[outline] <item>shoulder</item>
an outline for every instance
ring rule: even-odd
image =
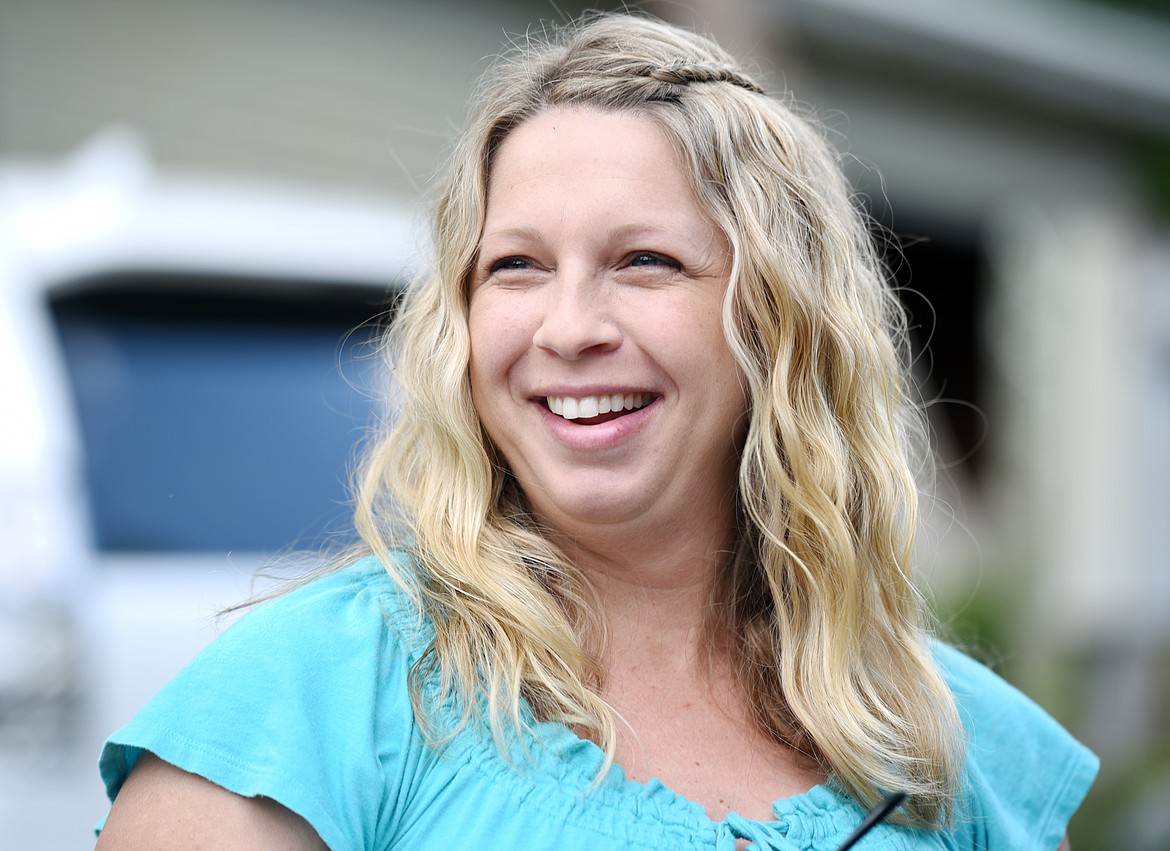
[[[406,671],[422,651],[428,635],[423,619],[383,566],[372,557],[323,574],[248,610],[159,693],[162,698],[175,691],[188,700],[206,701],[222,712],[275,704],[278,693],[283,703],[268,710],[277,713],[287,707],[291,713],[330,709],[334,696],[329,689],[344,688],[352,699],[360,694],[371,710],[397,697]],[[207,695],[199,692],[204,686],[211,687]]]
[[[270,798],[305,819],[331,847],[362,847],[388,813],[387,799],[401,784],[403,767],[414,763],[411,755],[420,743],[409,699],[408,671],[427,641],[427,628],[406,595],[377,561],[368,559],[318,577],[247,612],[160,691],[104,748],[99,765],[111,801],[144,753],[152,753],[168,763],[241,796]]]
[[[955,648],[940,642],[933,645],[934,657],[955,698],[965,727],[971,732],[974,726],[982,726],[986,720],[1021,714],[1027,718],[1034,716],[1047,718],[1047,714],[1022,692],[984,664]]]
[[[1050,758],[1062,755],[1080,755],[1085,749],[1041,707],[1021,691],[985,665],[954,648],[941,643],[934,646],[935,659],[951,691],[967,735],[972,754],[977,757],[993,755],[1006,747],[1019,747],[1023,738],[1031,741]]]
[[[1030,698],[985,666],[949,646],[937,644],[934,656],[953,694],[967,738],[967,754],[963,796],[956,819],[959,826],[974,832],[978,847],[1034,849],[1048,851],[1058,848],[1069,819],[1082,801],[1096,775],[1099,760]]]
[[[375,557],[368,557],[317,576],[292,589],[254,607],[227,630],[221,640],[211,646],[226,651],[253,641],[264,649],[277,652],[286,645],[303,652],[310,641],[317,654],[336,652],[350,654],[356,649],[385,650],[388,643],[397,652],[413,655],[431,634],[427,624],[408,594],[394,580],[386,568]],[[314,656],[298,653],[298,659],[308,664]],[[373,644],[359,643],[355,648],[354,639],[365,639]],[[404,564],[409,556],[399,553],[397,557]]]

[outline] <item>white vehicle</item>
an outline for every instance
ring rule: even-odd
[[[285,551],[316,547],[347,528],[346,467],[370,417],[377,379],[371,339],[396,290],[405,284],[417,255],[409,211],[379,198],[158,174],[134,132],[113,128],[58,165],[0,164],[0,801],[10,847],[79,847],[100,814],[102,795],[95,768],[98,744],[218,632],[216,612],[249,596],[251,577],[264,559]]]

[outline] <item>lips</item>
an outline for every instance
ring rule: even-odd
[[[656,397],[651,393],[632,393],[626,394],[617,393],[583,396],[547,396],[544,401],[550,411],[563,419],[576,421],[583,425],[607,422],[642,408],[651,403]]]

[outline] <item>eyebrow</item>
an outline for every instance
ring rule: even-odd
[[[608,228],[603,234],[606,239],[623,239],[666,235],[683,236],[682,229],[666,228],[659,226],[631,223]],[[541,232],[537,228],[529,226],[517,226],[497,229],[483,233],[480,238],[480,243],[489,238],[517,238],[521,240],[538,242],[542,240]]]
[[[540,235],[536,228],[530,227],[521,227],[509,227],[482,233],[479,241],[481,245],[486,238],[498,238],[517,237],[524,240],[535,241],[540,241]]]

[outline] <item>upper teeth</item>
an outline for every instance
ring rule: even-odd
[[[613,394],[607,395],[579,397],[559,396],[550,396],[546,398],[548,409],[566,419],[589,418],[602,414],[627,410],[636,410],[646,405],[652,398],[651,394]]]

